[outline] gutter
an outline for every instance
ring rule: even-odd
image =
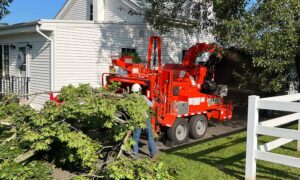
[[[11,25],[3,26],[0,27],[0,31],[4,30],[8,30],[13,29],[20,28],[33,26],[38,24],[38,22],[36,21],[31,21],[33,22],[19,23]]]
[[[54,48],[53,39],[52,39],[46,35],[42,32],[41,33],[39,24],[37,25],[36,26],[36,32],[38,33],[49,41],[50,41],[51,45],[50,64],[50,91],[54,91],[54,77],[55,79],[54,72]]]

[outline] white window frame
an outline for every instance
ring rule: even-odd
[[[2,44],[0,45],[2,49],[1,55],[2,59],[2,74],[0,75],[5,76],[8,74],[9,77],[10,73],[10,46],[7,44]],[[4,47],[7,46],[8,48],[8,73],[6,73],[5,68],[4,51]]]

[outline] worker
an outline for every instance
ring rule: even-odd
[[[156,144],[154,138],[154,136],[151,123],[150,120],[151,119],[148,113],[147,112],[146,126],[145,130],[148,137],[148,147],[150,155],[152,160],[156,160],[157,150]],[[135,157],[137,157],[139,148],[139,141],[142,130],[140,127],[136,127],[134,130],[133,134],[133,138],[135,142],[135,143],[133,146],[133,152]],[[141,96],[150,107],[153,107],[153,102],[152,102],[145,96],[141,94],[142,87],[138,84],[134,84],[131,89],[132,92],[135,93],[140,93]]]

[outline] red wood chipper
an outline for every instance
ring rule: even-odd
[[[189,135],[195,139],[199,139],[205,135],[208,125],[208,120],[214,119],[220,121],[226,121],[232,119],[232,106],[230,103],[226,104],[223,97],[227,95],[227,86],[221,85],[217,85],[214,81],[214,66],[220,59],[220,48],[214,44],[198,43],[187,50],[182,62],[182,64],[168,64],[162,65],[162,49],[160,37],[154,36],[150,38],[147,62],[147,66],[132,63],[133,58],[129,56],[118,57],[112,58],[112,68],[122,69],[123,73],[106,73],[102,75],[102,82],[112,83],[113,82],[121,82],[121,88],[129,90],[132,85],[137,83],[142,86],[142,93],[149,98],[149,100],[154,102],[153,110],[155,114],[151,121],[154,129],[158,134],[163,134],[165,131],[174,144],[180,144],[185,142]]]

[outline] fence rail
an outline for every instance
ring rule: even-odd
[[[5,96],[7,94],[12,94],[21,95],[28,94],[29,92],[29,83],[30,79],[29,77],[25,77],[7,76],[0,76],[0,97],[3,96]]]
[[[270,151],[293,141],[298,141],[297,150],[300,151],[300,103],[294,101],[300,101],[300,94],[293,94],[289,95],[260,99],[260,96],[250,96],[248,104],[248,115],[247,138],[246,167],[245,179],[249,180],[256,179],[256,160],[262,160],[280,164],[298,168],[300,168],[300,158],[293,157],[272,153]],[[259,122],[259,109],[275,110],[280,111],[293,112],[293,114],[287,115],[280,117],[261,122]],[[278,137],[278,139],[267,143],[263,145],[258,146],[258,135],[265,135],[269,136]],[[289,123],[298,121],[298,130],[287,129],[283,128],[279,128],[277,127]]]

